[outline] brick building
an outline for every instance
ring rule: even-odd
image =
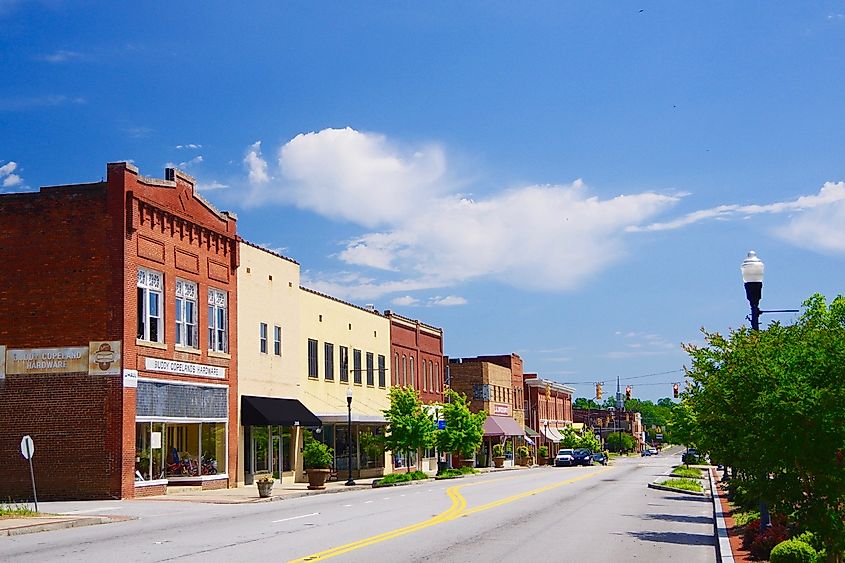
[[[478,464],[489,465],[492,460],[491,448],[494,442],[504,442],[508,452],[513,452],[517,443],[521,444],[524,439],[524,412],[523,367],[521,358],[515,354],[492,356],[480,356],[472,358],[449,359],[450,385],[454,390],[467,396],[469,400],[470,408],[473,412],[486,412],[488,416],[485,422],[484,442],[478,456]]]
[[[551,456],[555,450],[554,445],[560,442],[561,437],[557,430],[572,425],[573,421],[572,396],[574,389],[560,383],[540,378],[535,374],[524,374],[524,391],[526,399],[526,409],[525,414],[526,426],[534,430],[539,436],[540,441],[538,445],[548,445]]]
[[[169,168],[164,179],[144,178],[131,163],[108,164],[106,181],[41,188],[40,192],[0,195],[0,256],[4,272],[0,279],[0,466],[0,498],[30,498],[29,472],[18,450],[22,435],[31,435],[36,445],[34,464],[39,494],[44,499],[128,498],[163,492],[169,482],[226,488],[237,467],[237,342],[235,337],[238,253],[235,216],[218,211],[195,192],[193,178]]]

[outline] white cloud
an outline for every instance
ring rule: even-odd
[[[322,279],[311,286],[337,296],[339,289],[348,298],[373,299],[385,293],[447,287],[466,280],[488,276],[514,286],[548,290],[571,290],[586,282],[625,254],[625,227],[645,222],[676,203],[681,196],[647,192],[604,199],[594,196],[580,179],[565,185],[535,185],[519,187],[470,200],[457,193],[458,182],[450,177],[443,149],[433,144],[417,147],[402,147],[383,136],[346,128],[299,135],[278,149],[278,174],[271,178],[258,141],[248,148],[244,162],[249,174],[248,204],[289,203],[331,218],[345,220],[372,230],[348,242],[339,256],[345,263],[396,273],[406,279],[390,281],[352,280],[355,288]]]
[[[419,300],[409,295],[398,297],[391,300],[391,304],[398,306],[415,306],[419,304]]]
[[[225,189],[229,187],[227,184],[224,184],[217,181],[206,182],[199,182],[195,188],[199,191],[212,191],[216,190]]]
[[[632,226],[627,229],[632,232],[645,231],[659,231],[676,229],[708,219],[721,219],[762,214],[779,214],[787,212],[797,212],[827,206],[845,201],[845,182],[826,182],[820,189],[818,194],[806,196],[801,196],[795,199],[763,205],[722,205],[712,208],[693,212],[671,221],[654,223],[644,226]]]
[[[73,60],[79,60],[84,58],[83,54],[78,52],[61,49],[49,54],[40,56],[36,59],[51,63],[61,63]]]
[[[261,154],[261,142],[258,141],[250,146],[243,160],[249,174],[249,181],[251,185],[256,186],[268,183],[270,179],[268,172],[267,162],[263,158]],[[256,199],[254,197],[250,199]]]
[[[189,144],[180,145],[176,145],[175,148],[178,149],[198,149],[202,148],[202,145],[200,144],[189,143]]]
[[[15,173],[18,169],[18,165],[15,161],[10,161],[0,166],[0,187],[5,188],[11,188],[19,186],[26,187],[22,186],[23,182],[23,178],[19,174]]]
[[[439,297],[434,297],[429,300],[429,304],[432,306],[456,306],[465,305],[469,302],[463,297],[450,295],[451,296]]]
[[[845,201],[839,201],[825,207],[821,207],[808,210],[791,218],[786,225],[775,230],[776,235],[796,246],[822,252],[840,254],[845,252]]]
[[[179,163],[178,167],[181,169],[186,169],[199,164],[203,162],[203,155],[198,155],[193,158],[183,162]]]

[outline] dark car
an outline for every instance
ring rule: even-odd
[[[572,461],[573,465],[583,465],[587,466],[592,465],[592,453],[589,449],[583,448],[578,448],[573,451],[573,459]]]
[[[607,465],[608,461],[608,458],[606,454],[602,452],[597,452],[592,455],[592,458],[594,462],[599,463],[602,465]]]
[[[700,459],[697,450],[694,448],[690,448],[685,452],[683,453],[681,459],[682,463],[687,464],[696,464],[700,462]]]

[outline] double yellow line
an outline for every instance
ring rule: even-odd
[[[481,512],[569,484],[598,475],[606,468],[570,479],[514,495],[466,510],[467,501],[458,490],[471,486],[488,484],[505,480],[514,479],[515,476],[458,485],[448,488],[446,493],[453,502],[449,509],[427,520],[323,551],[292,560],[288,563],[301,563],[319,561],[333,557],[408,534],[461,517]]]

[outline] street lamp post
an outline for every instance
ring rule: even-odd
[[[775,313],[798,312],[798,310],[788,309],[763,311],[758,308],[761,300],[764,270],[764,264],[753,250],[748,252],[746,257],[741,265],[741,271],[747,298],[751,309],[750,320],[752,330],[759,331],[759,316],[763,313]],[[771,522],[767,502],[761,498],[760,503],[760,527],[761,531],[770,526]]]
[[[346,396],[348,411],[347,441],[348,457],[348,478],[345,484],[347,486],[352,486],[356,484],[352,477],[352,442],[351,419],[352,389],[348,387]]]

